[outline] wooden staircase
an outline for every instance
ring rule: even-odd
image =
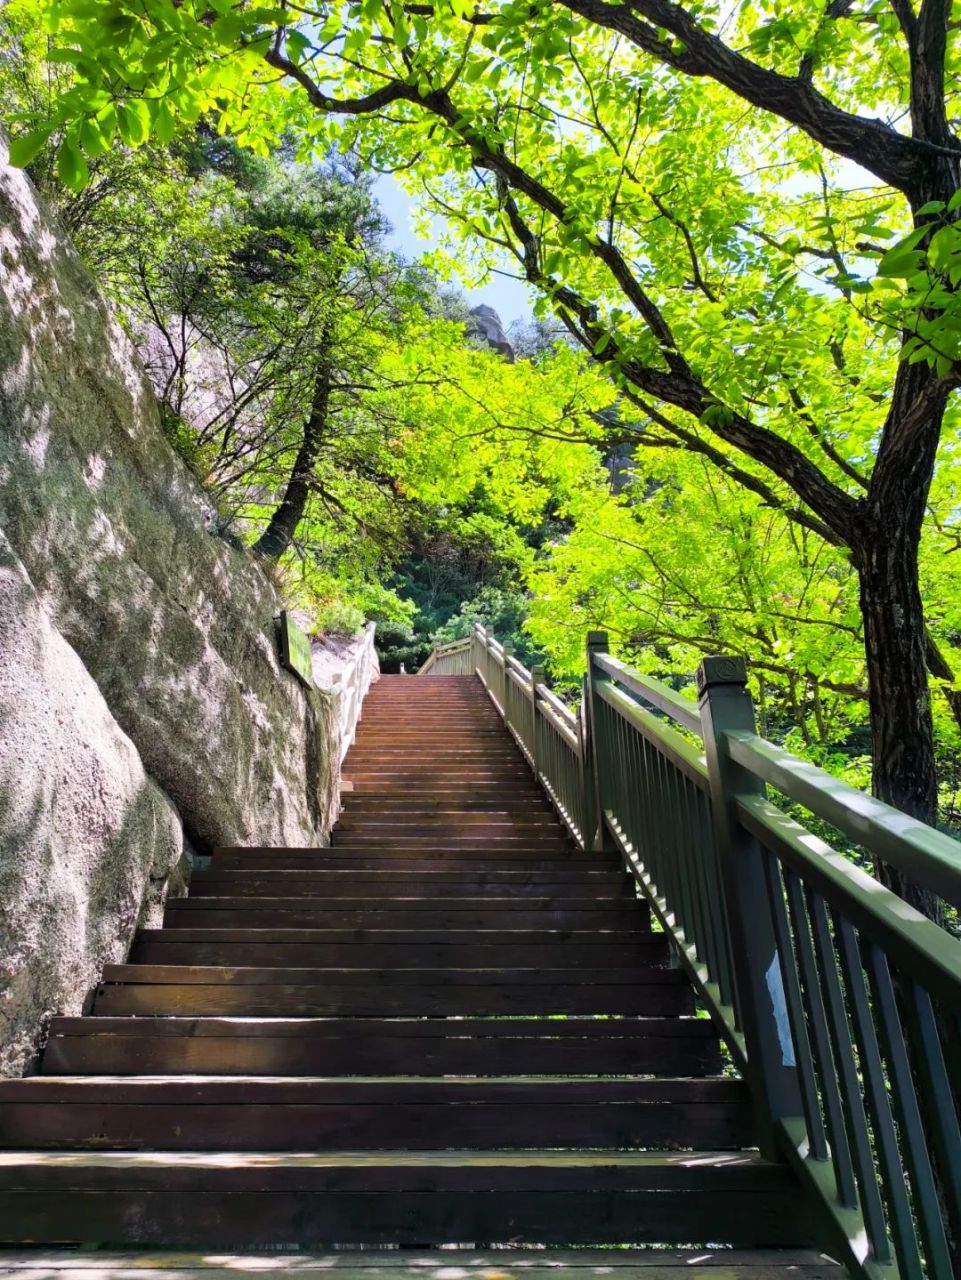
[[[805,1245],[812,1237],[800,1192],[788,1171],[757,1156],[747,1086],[721,1074],[720,1046],[709,1021],[696,1017],[692,993],[615,857],[575,851],[476,677],[383,677],[368,696],[360,731],[344,766],[350,788],[330,849],[224,848],[193,878],[190,897],[169,901],[163,929],[140,932],[128,964],[107,966],[89,1017],[54,1019],[39,1076],[0,1084],[0,1241],[47,1242],[226,1247],[473,1243]]]

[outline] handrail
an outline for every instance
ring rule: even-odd
[[[340,745],[339,762],[341,765],[353,741],[361,715],[363,703],[374,677],[376,669],[376,654],[374,646],[376,623],[371,621],[365,628],[362,641],[347,667],[333,676],[331,688],[338,695],[338,712]]]
[[[730,757],[861,845],[867,845],[887,863],[956,906],[961,906],[961,844],[951,837],[912,818],[753,734],[738,732],[726,734]]]
[[[695,703],[689,701],[661,682],[651,677],[643,676],[625,664],[605,653],[598,653],[595,657],[595,665],[601,671],[609,675],[622,686],[670,717],[687,729],[701,735],[701,721]]]
[[[577,715],[547,688],[541,669],[529,670],[482,626],[476,624],[469,639],[435,651],[419,674],[477,674],[574,840],[585,850],[620,854],[750,1086],[763,1153],[791,1164],[822,1220],[825,1246],[863,1280],[941,1280],[958,1273],[961,1207],[961,943],[771,802],[767,785],[839,830],[866,854],[886,862],[955,905],[961,903],[961,843],[894,810],[757,736],[744,665],[738,658],[707,658],[697,672],[698,703],[607,654],[605,635],[591,632],[581,707]]]
[[[416,673],[419,677],[430,674],[470,674],[470,653],[472,641],[470,636],[439,646],[435,646],[425,662]]]

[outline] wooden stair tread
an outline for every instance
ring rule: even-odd
[[[536,986],[553,986],[560,982],[575,985],[642,985],[686,987],[687,977],[678,969],[628,966],[598,970],[581,968],[573,975],[566,970],[552,971],[537,967],[521,969],[410,968],[293,968],[212,966],[115,964],[105,966],[102,979],[104,985],[114,983],[201,985],[280,985],[291,986],[318,986],[335,981],[360,986],[377,984],[433,987],[438,985],[477,986],[526,984]]]
[[[169,1037],[200,1037],[233,1034],[249,1037],[268,1036],[298,1037],[385,1033],[419,1040],[474,1037],[495,1038],[507,1036],[526,1039],[545,1037],[561,1040],[580,1037],[617,1039],[648,1035],[708,1039],[716,1034],[707,1020],[691,1017],[648,1018],[644,1017],[607,1018],[575,1017],[559,1020],[495,1018],[366,1019],[360,1024],[352,1018],[228,1018],[165,1017],[137,1019],[88,1015],[53,1018],[50,1027],[51,1038],[61,1035],[85,1035],[99,1033],[137,1037],[147,1034]]]
[[[648,1078],[558,1079],[547,1076],[425,1079],[418,1076],[336,1077],[205,1076],[190,1078],[145,1075],[134,1080],[126,1076],[90,1075],[82,1077],[42,1075],[13,1079],[0,1079],[0,1103],[55,1105],[76,1099],[118,1101],[157,1099],[161,1105],[209,1101],[239,1103],[277,1100],[284,1105],[364,1102],[386,1106],[415,1102],[445,1107],[462,1103],[517,1101],[527,1106],[585,1105],[594,1102],[640,1102],[649,1105],[678,1102],[696,1105],[748,1100],[747,1086],[740,1080],[728,1077],[653,1079]]]
[[[789,1169],[766,1160],[753,1151],[702,1150],[697,1152],[513,1150],[367,1152],[363,1151],[234,1153],[227,1168],[215,1152],[63,1152],[26,1149],[0,1152],[0,1187],[24,1186],[46,1172],[63,1186],[79,1184],[97,1170],[121,1184],[132,1177],[145,1184],[163,1185],[164,1175],[174,1172],[183,1183],[222,1176],[238,1186],[245,1183],[255,1190],[259,1182],[294,1185],[322,1184],[329,1173],[338,1185],[363,1185],[365,1171],[379,1171],[384,1186],[399,1185],[403,1170],[442,1171],[461,1186],[482,1189],[495,1171],[518,1185],[532,1174],[545,1187],[569,1185],[584,1170],[589,1170],[598,1191],[613,1186],[653,1187],[686,1186],[723,1189],[728,1180],[741,1186],[794,1185]]]
[[[569,1280],[592,1280],[599,1274],[615,1274],[619,1280],[712,1280],[837,1280],[843,1275],[835,1263],[810,1250],[578,1250],[576,1254],[539,1250],[533,1258],[530,1251],[501,1249],[486,1253],[461,1248],[440,1257],[422,1252],[387,1250],[301,1255],[288,1259],[273,1257],[269,1273],[281,1280],[289,1273],[299,1280],[319,1280],[335,1271],[342,1280],[379,1280],[386,1272],[395,1280],[433,1280],[444,1263],[456,1267],[458,1280],[511,1280],[518,1271],[527,1280],[555,1280],[561,1267]],[[147,1271],[157,1280],[236,1280],[248,1276],[262,1280],[265,1260],[262,1256],[233,1256],[225,1261],[205,1254],[121,1252],[44,1251],[38,1256],[37,1251],[0,1252],[0,1269],[14,1280],[23,1272],[25,1280],[45,1280],[49,1277],[74,1280],[94,1270],[98,1280],[129,1280],[131,1273]]]

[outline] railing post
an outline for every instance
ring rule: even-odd
[[[509,729],[511,726],[508,698],[510,689],[509,660],[514,654],[514,646],[508,642],[502,646],[503,665],[502,680],[500,692],[503,711],[505,722]]]
[[[577,719],[577,731],[580,748],[581,785],[582,801],[581,830],[585,853],[592,850],[596,826],[595,782],[593,770],[591,742],[588,725],[588,714],[587,709],[589,697],[586,675],[582,681],[582,697]]]
[[[542,665],[534,665],[531,670],[532,737],[531,747],[535,777],[539,782],[541,773],[540,764],[541,751],[540,738],[540,714],[538,710],[538,688],[545,683],[545,673]]]
[[[606,631],[590,631],[587,637],[587,660],[584,684],[584,699],[586,708],[587,746],[585,766],[593,796],[593,803],[591,807],[593,831],[585,832],[586,848],[596,852],[609,852],[616,847],[605,822],[605,807],[606,781],[614,764],[604,737],[599,731],[598,697],[596,687],[598,680],[605,678],[594,670],[594,654],[608,652],[608,639]]]
[[[696,675],[705,752],[710,782],[712,820],[732,956],[737,1012],[747,1051],[749,1080],[758,1117],[761,1152],[770,1157],[778,1153],[773,1131],[777,1120],[802,1113],[794,1051],[783,988],[782,974],[764,868],[765,854],[756,840],[739,823],[733,806],[736,795],[764,794],[764,782],[729,758],[724,736],[727,731],[756,731],[753,702],[747,688],[747,674],[743,659],[736,657],[708,657],[701,662]]]
[[[471,645],[469,653],[469,674],[474,674],[477,669],[482,667],[480,660],[480,650],[484,643],[484,627],[480,624],[475,622],[471,634]],[[486,680],[486,662],[482,669]]]

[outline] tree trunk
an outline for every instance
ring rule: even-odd
[[[872,790],[878,798],[929,825],[936,824],[938,791],[928,673],[929,646],[919,582],[918,548],[947,394],[927,367],[901,364],[868,495],[861,504],[851,550],[858,571],[868,678],[873,767]],[[943,915],[939,898],[880,862],[875,869],[880,881],[938,922]]]
[[[253,548],[276,562],[289,547],[304,513],[309,495],[314,468],[325,437],[329,413],[332,371],[330,361],[325,357],[315,380],[311,405],[301,444],[298,450],[284,494],[267,527]]]

